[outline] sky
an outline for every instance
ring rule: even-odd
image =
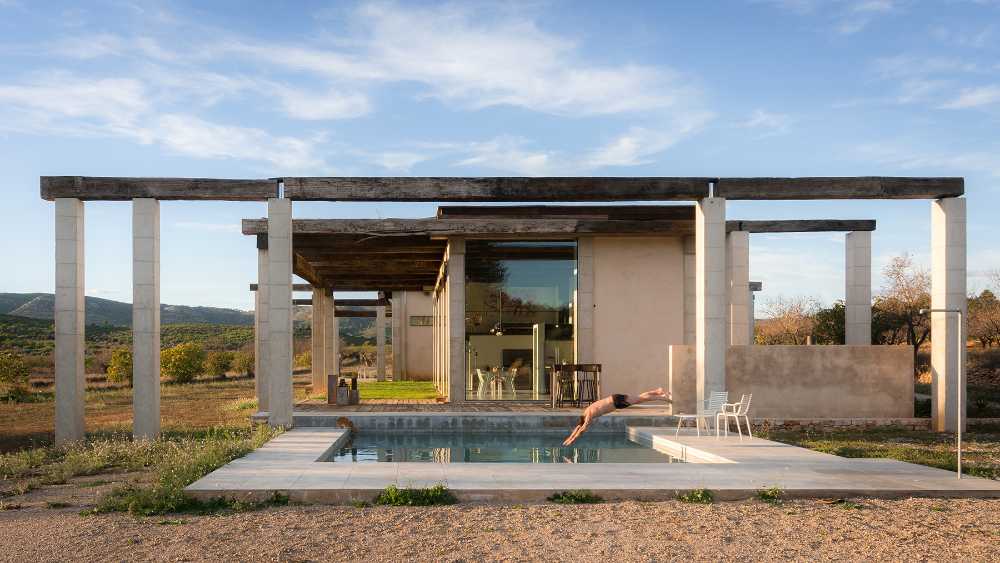
[[[970,291],[986,288],[988,272],[1000,269],[996,222],[1000,196],[1000,0],[736,0],[725,2],[629,2],[537,1],[520,3],[153,1],[44,2],[0,0],[0,292],[52,292],[54,285],[53,205],[39,198],[40,175],[151,176],[246,178],[319,175],[404,176],[962,176],[967,180]],[[240,218],[265,216],[264,203],[163,202],[161,206],[161,299],[164,303],[251,308],[247,284],[256,278],[255,241],[240,234]],[[930,203],[918,201],[729,202],[729,219],[829,218],[878,220],[873,239],[873,287],[881,286],[881,268],[892,257],[908,252],[925,267],[930,261]],[[844,235],[830,234],[751,235],[751,278],[765,283],[760,299],[812,297],[826,303],[844,297]],[[131,302],[131,209],[127,203],[92,202],[86,205],[86,295]],[[434,215],[434,204],[295,203],[294,217],[418,217]]]

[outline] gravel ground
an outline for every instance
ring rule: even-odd
[[[666,560],[922,560],[983,561],[1000,559],[1000,500],[952,500],[910,499],[894,501],[860,499],[861,509],[808,500],[790,501],[774,506],[755,501],[694,505],[677,502],[624,502],[577,506],[472,504],[424,508],[291,506],[228,515],[137,518],[126,515],[78,516],[79,507],[51,508],[35,504],[0,512],[0,561],[109,560],[237,560],[258,561],[358,560],[375,561],[406,560]]]

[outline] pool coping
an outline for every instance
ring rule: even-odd
[[[444,483],[463,501],[538,502],[559,491],[585,488],[607,499],[663,500],[697,489],[710,489],[719,501],[754,497],[760,489],[779,486],[787,497],[828,498],[859,496],[895,498],[913,496],[952,497],[1000,497],[1000,482],[972,477],[956,478],[953,472],[886,459],[848,459],[762,439],[700,437],[685,429],[676,437],[673,429],[658,427],[631,427],[628,431],[632,439],[668,453],[673,450],[689,463],[603,463],[563,464],[386,462],[382,463],[331,463],[317,460],[349,437],[347,429],[327,428],[293,428],[242,458],[234,460],[185,488],[186,493],[201,500],[221,497],[245,500],[265,500],[280,492],[294,502],[335,504],[371,500],[386,486],[425,487]]]

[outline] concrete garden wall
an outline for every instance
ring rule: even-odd
[[[909,418],[913,416],[913,362],[911,349],[904,346],[754,346],[729,346],[726,359],[727,386],[732,401],[738,401],[743,393],[754,393],[751,418]],[[674,412],[694,412],[696,392],[693,346],[671,345],[669,349],[667,383],[674,396]]]

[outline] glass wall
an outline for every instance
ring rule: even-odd
[[[576,241],[466,241],[466,395],[468,400],[549,400],[549,381],[546,367],[558,363],[574,363],[574,349],[572,319],[574,295],[576,288]]]

